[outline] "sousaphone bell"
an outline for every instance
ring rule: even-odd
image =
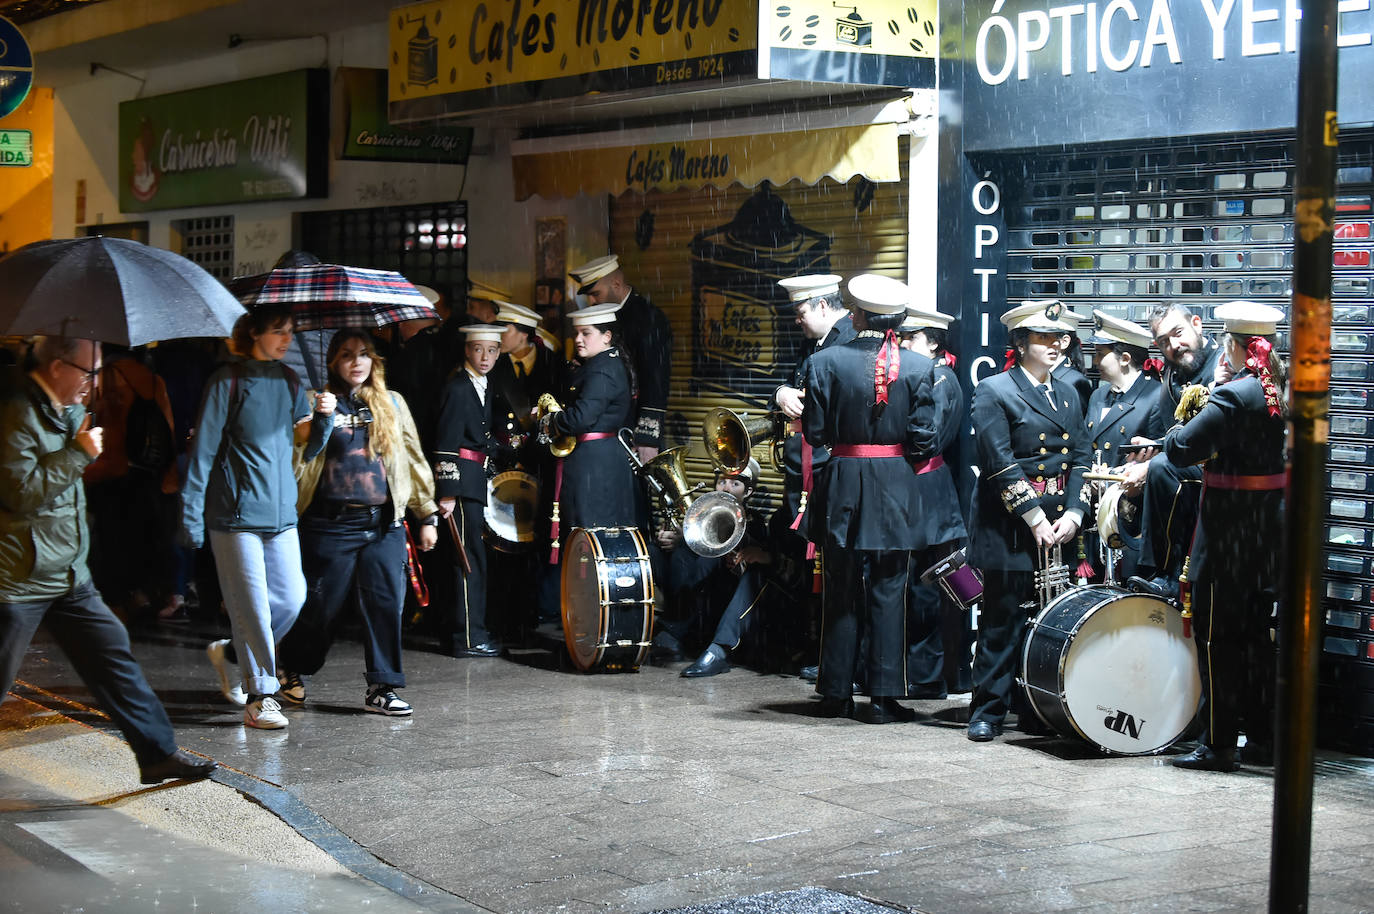
[[[685,513],[682,528],[684,542],[696,554],[705,557],[718,557],[733,551],[744,538],[747,528],[743,506],[732,494],[722,491],[714,491],[702,495],[695,499]]]

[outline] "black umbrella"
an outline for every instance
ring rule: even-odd
[[[222,284],[200,266],[175,253],[128,240],[103,236],[31,243],[0,260],[0,336],[61,335],[135,346],[159,340],[198,337],[226,337],[244,309]]]

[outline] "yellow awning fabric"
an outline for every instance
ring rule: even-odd
[[[721,188],[737,183],[750,188],[765,181],[782,186],[795,178],[810,186],[829,176],[841,184],[860,174],[876,183],[899,181],[898,124],[887,124],[806,131],[643,144],[639,145],[526,154],[513,156],[515,198],[522,201],[533,195],[549,198],[605,193],[618,195],[628,190],[647,191],[713,186]]]

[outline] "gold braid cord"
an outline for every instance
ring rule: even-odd
[[[1175,411],[1175,419],[1180,422],[1186,423],[1196,416],[1206,405],[1210,396],[1210,389],[1207,385],[1193,384],[1185,387],[1181,394],[1179,403]]]

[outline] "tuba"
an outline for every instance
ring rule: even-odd
[[[787,419],[784,413],[774,410],[757,417],[751,417],[719,406],[708,412],[703,423],[703,440],[707,454],[713,464],[731,473],[740,472],[747,466],[753,447],[766,442],[771,443],[770,456],[773,467],[780,471],[782,467],[782,447],[787,435]]]
[[[727,492],[715,491],[704,494],[694,500],[686,511],[682,523],[683,542],[696,554],[705,557],[718,557],[733,551],[744,538],[747,528],[744,511],[739,501]]]
[[[539,442],[548,445],[553,456],[561,458],[569,455],[575,448],[577,441],[575,436],[567,435],[555,437],[541,430],[538,437]],[[544,393],[537,400],[537,424],[542,429],[545,418],[554,413],[562,411],[562,407],[551,393]]]
[[[678,446],[662,452],[646,463],[642,461],[629,438],[630,429],[621,429],[617,438],[625,449],[637,474],[644,478],[675,526],[680,526],[691,501],[690,496],[704,485],[691,486],[687,480],[685,462],[688,446]]]

